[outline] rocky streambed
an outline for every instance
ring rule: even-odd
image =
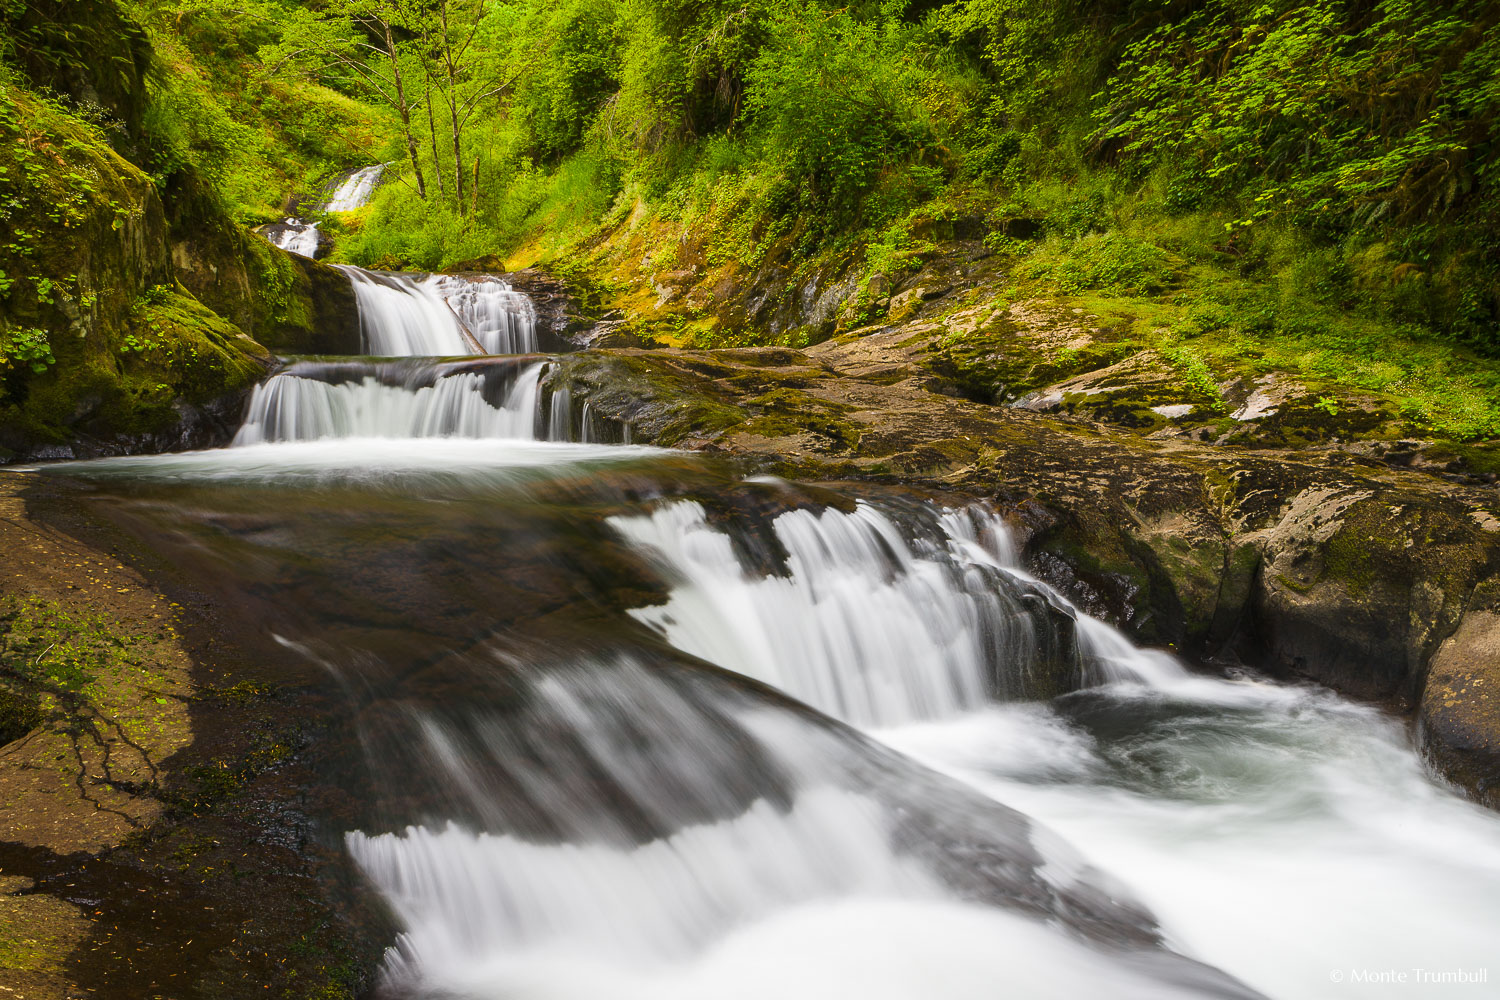
[[[1027,561],[1037,575],[1141,642],[1163,645],[1214,670],[1244,665],[1325,684],[1357,698],[1380,702],[1417,720],[1423,747],[1440,771],[1491,806],[1500,806],[1500,718],[1490,692],[1497,683],[1496,614],[1500,607],[1500,494],[1480,476],[1415,470],[1391,461],[1389,450],[1342,440],[1290,447],[1266,446],[1259,423],[1275,413],[1247,419],[1239,440],[1218,444],[1187,433],[1161,434],[1033,406],[975,402],[943,371],[951,356],[944,323],[918,317],[848,333],[804,350],[765,347],[714,351],[603,349],[566,355],[544,383],[631,430],[632,440],[736,456],[766,471],[803,480],[868,479],[943,487],[991,500],[1023,535]],[[1015,313],[1039,326],[1080,325],[1079,319],[1023,309]],[[1132,386],[1116,372],[1120,395]]]

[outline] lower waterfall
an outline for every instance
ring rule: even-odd
[[[544,366],[536,363],[504,373],[499,380],[484,372],[461,371],[446,375],[440,366],[408,368],[405,384],[383,381],[380,376],[390,371],[390,366],[371,365],[365,373],[350,368],[334,369],[338,381],[314,376],[327,374],[327,366],[306,363],[278,374],[256,387],[248,404],[246,417],[233,442],[235,446],[267,443],[356,437],[401,439],[443,437],[532,439],[537,437],[538,385]]]

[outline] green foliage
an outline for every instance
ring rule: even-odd
[[[1374,284],[1407,287],[1377,303],[1396,316],[1440,326],[1483,347],[1500,348],[1500,263],[1490,243],[1500,216],[1500,176],[1493,166],[1500,98],[1500,8],[1492,3],[1385,0],[1369,5],[1215,0],[1153,29],[1127,46],[1097,101],[1095,143],[1141,171],[1159,167],[1169,172],[1165,206],[1176,213],[1214,204],[1228,209],[1225,233],[1285,223],[1356,255],[1379,243],[1392,266]]]
[[[11,309],[91,312],[94,293],[57,266],[40,267],[48,232],[84,225],[109,172],[77,150],[110,142],[153,172],[165,200],[199,177],[242,222],[267,220],[344,165],[390,162],[389,179],[368,209],[329,222],[341,259],[374,266],[441,268],[480,257],[513,255],[609,270],[622,289],[672,270],[804,274],[863,261],[863,280],[923,265],[936,223],[987,218],[985,242],[1030,294],[1078,296],[1091,307],[1129,301],[1155,324],[1138,334],[1197,386],[1252,366],[1279,367],[1326,387],[1351,386],[1392,397],[1413,422],[1467,438],[1495,432],[1497,385],[1477,352],[1500,353],[1500,199],[1496,125],[1500,95],[1500,6],[1481,0],[1192,0],[953,0],[947,3],[803,0],[128,0],[156,52],[145,61],[138,46],[112,56],[119,80],[96,72],[104,107],[29,95],[25,115],[0,99],[0,289]],[[140,367],[141,386],[177,384],[151,322],[204,326],[168,302],[144,303],[107,348],[111,362]],[[43,366],[37,312],[7,326],[0,384],[14,388]],[[685,338],[714,338],[700,287],[690,313],[655,318]],[[0,60],[30,67],[44,47],[30,22],[9,36]],[[74,341],[54,329],[42,340],[64,360]],[[66,44],[60,57],[71,73],[85,68]]]
[[[1169,255],[1157,246],[1119,232],[1102,234],[1090,234],[1068,241],[1058,241],[1047,247],[1048,251],[1031,257],[1021,268],[1023,275],[1035,279],[1047,279],[1064,291],[1107,290],[1119,293],[1138,294],[1161,291],[1173,279]]]
[[[787,181],[799,190],[799,207],[814,208],[833,226],[852,220],[881,172],[920,156],[933,136],[922,107],[913,92],[918,62],[925,55],[901,27],[858,21],[846,11],[827,12],[790,5],[769,23],[769,41],[749,68],[747,111],[765,157],[784,171]]]
[[[45,373],[50,365],[56,364],[47,330],[39,328],[0,329],[0,369],[24,367],[37,374]]]

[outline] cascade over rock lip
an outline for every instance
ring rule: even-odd
[[[1025,557],[1034,574],[1060,589],[1082,608],[1122,627],[1139,641],[1166,645],[1199,662],[1242,662],[1314,681],[1409,712],[1421,697],[1431,656],[1457,624],[1475,588],[1500,570],[1500,502],[1493,490],[1401,469],[1336,450],[1309,454],[1217,448],[1184,439],[1152,440],[1089,424],[976,403],[933,392],[918,357],[925,329],[923,320],[798,351],[779,347],[716,351],[604,349],[563,356],[543,381],[549,389],[564,387],[603,417],[631,423],[637,440],[739,457],[760,470],[803,480],[855,479],[926,484],[991,498],[1024,536]]]

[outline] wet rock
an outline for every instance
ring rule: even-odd
[[[1246,537],[1262,553],[1263,565],[1253,599],[1257,651],[1262,661],[1286,673],[1309,677],[1358,697],[1411,705],[1419,691],[1425,665],[1437,646],[1457,625],[1469,596],[1480,581],[1494,574],[1498,551],[1493,537],[1439,496],[1377,488],[1375,483],[1313,485],[1290,497],[1275,525]]]
[[[1453,635],[1443,642],[1432,659],[1418,718],[1423,750],[1439,771],[1492,808],[1500,808],[1500,607],[1468,612]]]

